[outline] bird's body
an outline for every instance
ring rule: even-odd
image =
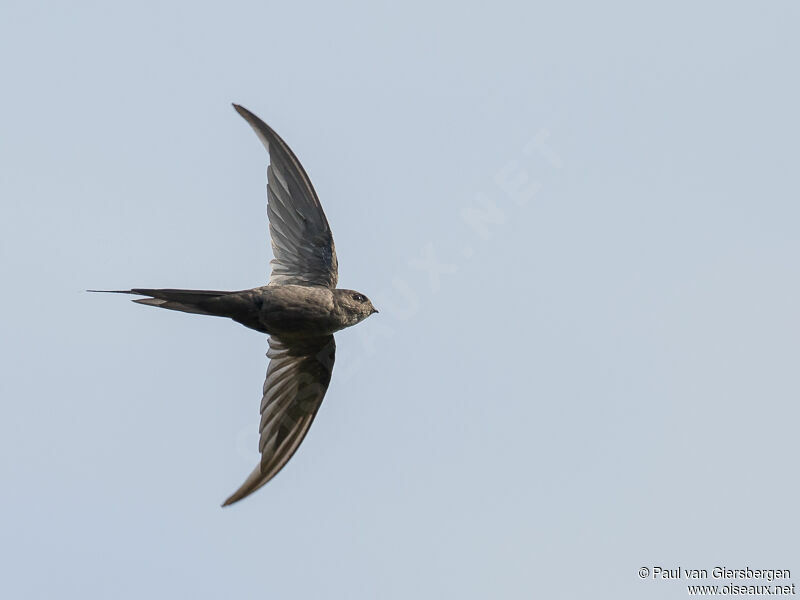
[[[135,288],[117,292],[145,296],[134,302],[178,311],[231,318],[251,329],[270,335],[268,356],[270,360],[262,395],[259,451],[262,459],[247,479],[223,504],[231,504],[247,496],[265,484],[284,467],[305,437],[326,392],[332,373],[335,351],[333,333],[356,324],[377,311],[367,297],[356,291],[337,288],[338,263],[330,227],[308,176],[289,146],[265,123],[241,106],[234,105],[235,109],[249,123],[269,152],[267,208],[274,257],[269,284],[244,291],[226,291]]]
[[[376,312],[369,301],[357,301],[356,297],[365,298],[361,293],[351,290],[288,284],[284,285],[269,285],[242,291],[221,291],[137,288],[119,292],[150,296],[134,302],[185,312],[227,317],[261,333],[277,336],[284,340],[299,339],[329,335],[356,324]]]

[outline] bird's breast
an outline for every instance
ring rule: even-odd
[[[267,332],[278,336],[291,337],[311,337],[328,335],[341,328],[337,323],[334,307],[333,296],[330,289],[292,285],[265,286],[260,295],[262,301],[259,318]]]

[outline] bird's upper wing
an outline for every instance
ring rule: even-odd
[[[273,336],[269,340],[270,349],[267,355],[271,360],[268,368],[262,399],[259,449],[261,453],[261,461],[238,490],[226,500],[223,506],[231,504],[249,495],[264,485],[280,471],[290,459],[305,437],[320,406],[329,384],[335,357],[334,337],[330,335],[287,344]]]
[[[274,257],[270,283],[324,286],[335,289],[338,276],[337,258],[330,228],[318,198],[309,178],[299,161],[287,144],[264,122],[245,108],[234,104],[234,108],[251,126],[269,152],[270,162],[268,169],[268,212]]]

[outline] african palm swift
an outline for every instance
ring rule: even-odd
[[[269,364],[262,396],[259,446],[260,462],[241,486],[222,505],[230,505],[248,496],[271,480],[289,461],[305,437],[320,406],[330,381],[335,355],[334,333],[363,321],[377,311],[366,296],[356,291],[337,288],[338,268],[332,233],[316,193],[307,174],[291,149],[269,126],[245,108],[234,104],[234,108],[248,122],[268,151],[270,160],[267,170],[267,208],[273,255],[271,276],[268,285],[242,291],[222,291],[136,288],[116,292],[146,296],[133,302],[179,311],[230,318],[247,327],[269,335]]]

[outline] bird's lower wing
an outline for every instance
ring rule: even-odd
[[[223,506],[227,506],[249,495],[264,485],[282,469],[294,454],[307,433],[320,406],[329,384],[335,357],[335,344],[333,335],[286,343],[273,336],[269,340],[270,349],[267,355],[270,360],[262,397],[259,449],[261,453],[261,461],[240,488],[224,502]]]

